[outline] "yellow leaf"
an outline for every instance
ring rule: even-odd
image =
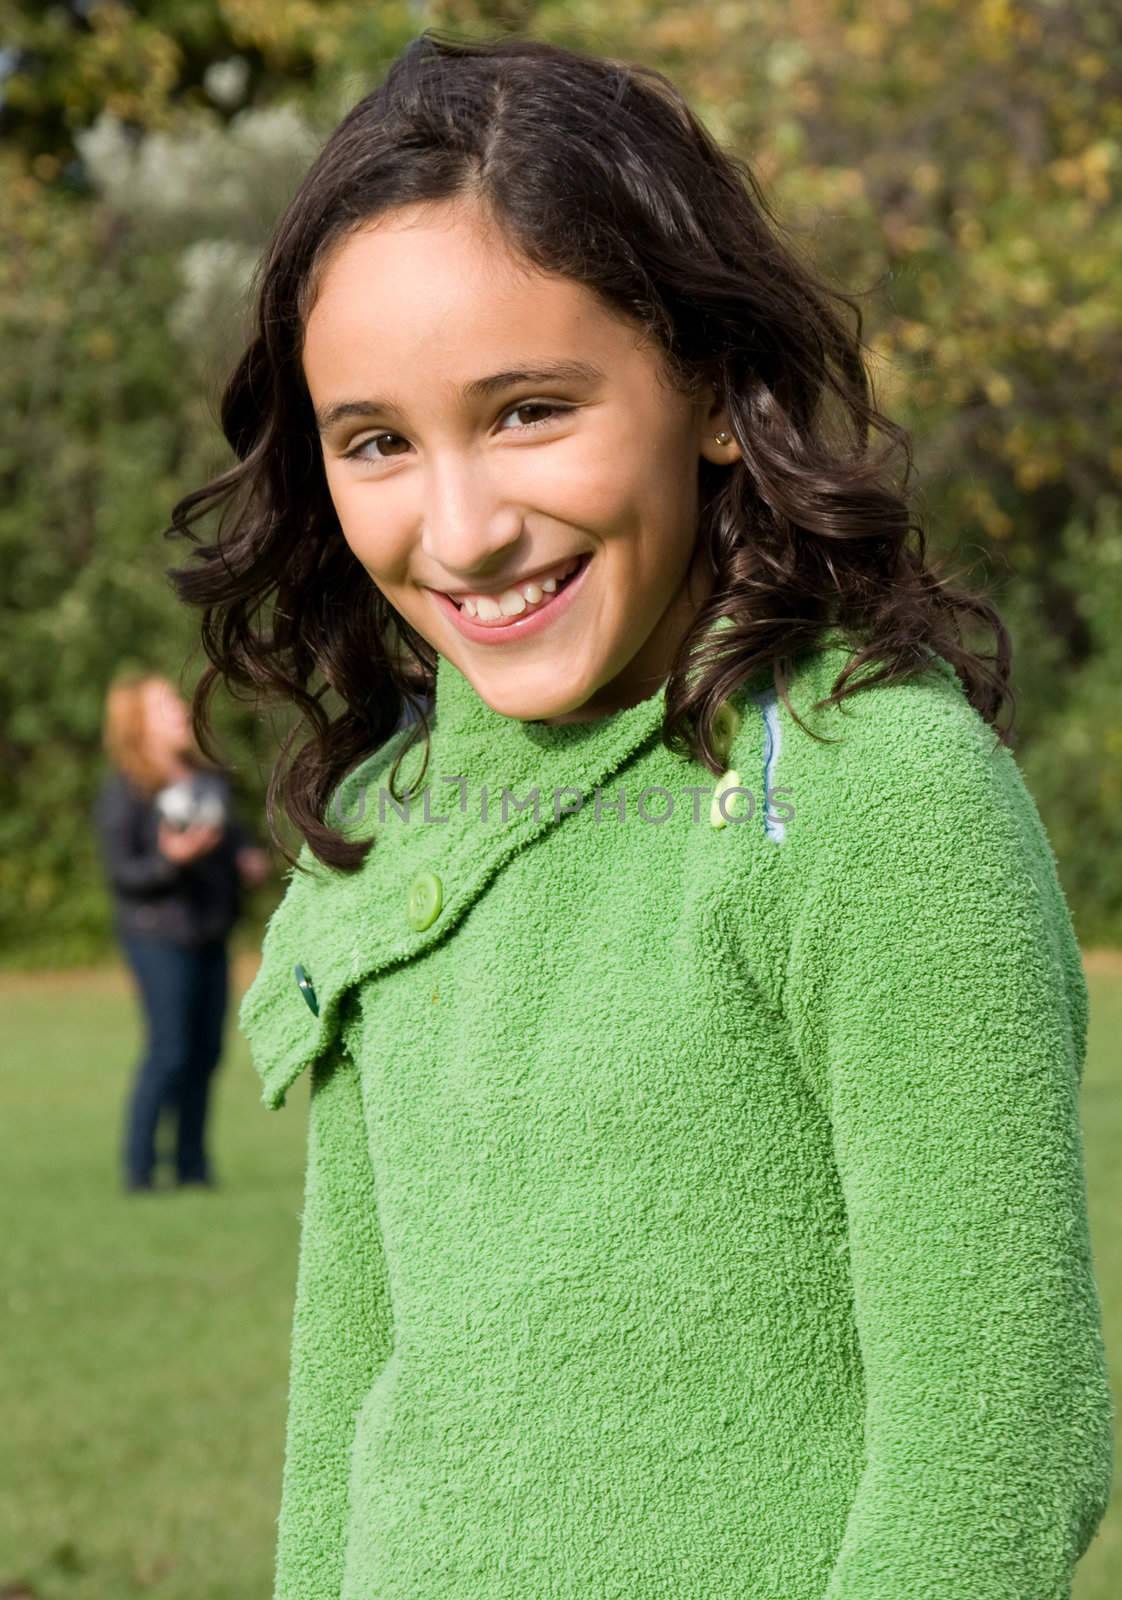
[[[984,384],[985,391],[990,401],[994,406],[1001,407],[1007,406],[1013,398],[1014,391],[1011,383],[1005,375],[999,372],[991,372],[987,377]]]

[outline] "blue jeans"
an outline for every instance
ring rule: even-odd
[[[162,1111],[169,1110],[176,1119],[175,1165],[177,1181],[209,1180],[212,1175],[206,1151],[206,1132],[211,1080],[221,1055],[229,986],[229,964],[226,943],[218,940],[192,949],[163,939],[129,935],[121,940],[142,1000],[147,1031],[145,1052],[136,1070],[127,1108],[122,1151],[126,1183],[152,1183],[156,1158],[156,1135]]]

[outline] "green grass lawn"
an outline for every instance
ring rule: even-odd
[[[3,1448],[0,1470],[0,1600],[122,1600],[137,1594],[169,1600],[269,1600],[282,1459],[289,1331],[299,1229],[307,1097],[304,1079],[279,1113],[263,1108],[231,1003],[225,1059],[216,1083],[211,1146],[221,1191],[129,1196],[119,1192],[118,1144],[122,1105],[141,1040],[132,995],[116,971],[101,981],[5,977],[0,986],[7,1038],[0,1096],[4,1184]],[[1122,1198],[1122,966],[1113,974],[1091,973],[1092,1037],[1082,1099],[1093,1244],[1113,1369],[1122,1323],[1122,1238],[1116,1225]],[[1075,1600],[1111,1600],[1122,1591],[1122,1480],[1113,1507],[1076,1575]]]

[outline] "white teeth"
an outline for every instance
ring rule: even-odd
[[[514,616],[539,603],[545,594],[556,593],[560,581],[569,576],[579,565],[582,558],[578,557],[572,561],[557,575],[541,582],[529,581],[516,588],[508,589],[498,596],[480,595],[476,597],[465,597],[461,604],[463,610],[466,615],[484,620],[495,620],[501,616]]]

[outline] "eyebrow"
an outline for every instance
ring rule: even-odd
[[[590,363],[572,360],[560,360],[524,368],[504,370],[470,381],[462,386],[460,393],[464,400],[482,399],[520,383],[546,384],[551,382],[574,383],[593,383],[605,380],[605,372]],[[389,401],[368,398],[338,401],[318,409],[315,414],[318,431],[322,434],[346,418],[377,413],[401,415],[399,408]]]

